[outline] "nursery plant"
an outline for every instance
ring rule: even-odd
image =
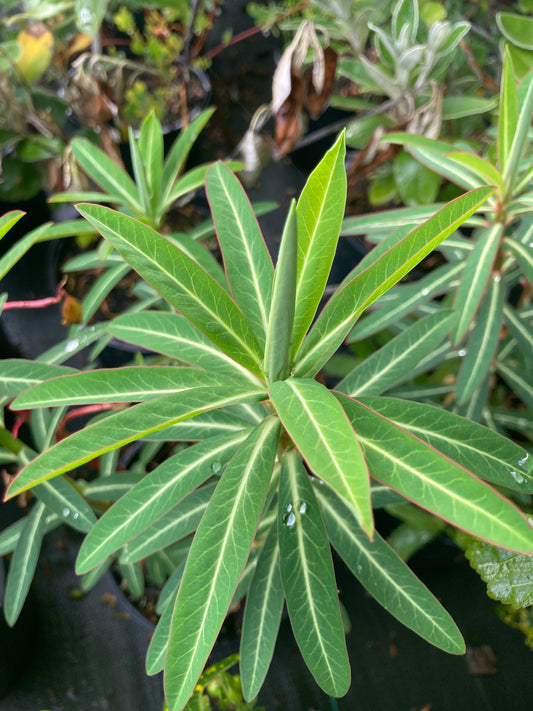
[[[10,406],[13,412],[54,413],[57,408],[98,404],[112,406],[82,429],[47,447],[21,470],[8,487],[7,498],[59,480],[97,457],[106,462],[118,449],[141,439],[189,442],[138,481],[102,514],[83,540],[75,567],[82,576],[105,567],[117,553],[124,564],[139,559],[137,542],[158,539],[161,546],[182,545],[183,557],[167,580],[159,598],[160,617],[146,657],[148,674],[164,670],[165,695],[171,711],[186,708],[230,607],[246,595],[240,651],[240,672],[245,700],[252,701],[261,687],[272,657],[284,603],[301,653],[318,684],[331,696],[343,696],[350,686],[350,669],[331,552],[332,546],[369,592],[397,618],[429,642],[455,655],[465,651],[464,641],[452,618],[377,532],[372,508],[405,499],[472,535],[514,552],[533,554],[533,527],[510,497],[514,491],[533,491],[532,465],[524,449],[490,429],[434,406],[378,396],[418,358],[428,354],[445,338],[456,315],[452,309],[441,310],[414,324],[406,337],[409,347],[395,353],[390,367],[373,371],[374,393],[359,397],[325,379],[323,368],[340,347],[361,314],[493,196],[493,187],[477,187],[443,206],[427,220],[382,242],[357,265],[325,304],[321,304],[339,235],[346,197],[345,146],[342,134],[309,178],[299,199],[289,209],[275,268],[248,200],[237,178],[220,162],[208,168],[206,188],[225,269],[223,285],[174,243],[134,217],[100,205],[80,204],[78,210],[164,300],[166,308],[118,316],[105,327],[111,335],[166,357],[168,361],[66,374],[51,364],[24,362],[25,383],[16,380],[18,361],[0,363],[0,379],[19,393]],[[31,551],[32,537],[18,543]]]

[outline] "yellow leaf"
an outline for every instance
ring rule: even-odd
[[[17,37],[17,42],[22,50],[21,54],[16,63],[19,69],[28,83],[32,83],[39,79],[44,73],[50,64],[53,54],[53,50],[54,40],[52,32],[45,27],[43,23],[38,23],[20,32]]]

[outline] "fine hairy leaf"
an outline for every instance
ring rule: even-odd
[[[193,541],[178,592],[171,624],[164,678],[166,696],[171,709],[181,709],[191,695],[220,629],[247,559],[261,513],[273,468],[280,428],[279,419],[272,417],[266,419],[249,436],[228,464],[211,500]]]

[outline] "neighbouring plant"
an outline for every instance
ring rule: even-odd
[[[447,612],[374,529],[373,508],[406,499],[476,537],[524,555],[533,553],[533,527],[509,497],[515,492],[533,491],[533,478],[527,453],[518,445],[487,428],[439,408],[379,395],[442,342],[456,316],[452,309],[430,314],[405,333],[404,348],[384,360],[379,351],[368,358],[367,378],[380,386],[369,396],[352,397],[348,377],[329,390],[322,372],[363,312],[490,199],[495,189],[481,186],[449,203],[411,232],[386,238],[348,275],[317,316],[338,240],[346,199],[345,150],[342,134],[309,178],[297,204],[291,204],[274,268],[252,209],[238,179],[220,162],[207,171],[206,188],[225,268],[225,284],[219,283],[181,248],[135,218],[98,205],[80,204],[77,209],[166,302],[165,308],[121,315],[106,325],[108,334],[161,355],[148,364],[65,374],[52,364],[13,360],[0,362],[0,380],[18,394],[9,407],[15,412],[31,411],[30,418],[52,417],[70,405],[110,407],[81,430],[47,447],[21,470],[8,487],[8,499],[56,480],[83,488],[65,475],[99,456],[106,465],[104,478],[113,483],[117,450],[137,441],[196,442],[175,451],[113,503],[89,530],[75,563],[78,574],[96,576],[116,558],[139,571],[140,545],[166,552],[176,567],[166,580],[157,605],[161,616],[148,649],[147,670],[150,675],[164,669],[165,698],[171,711],[186,708],[229,609],[246,594],[240,653],[240,672],[245,700],[255,699],[270,665],[284,603],[302,656],[320,686],[331,696],[343,696],[350,686],[350,669],[331,552],[331,545],[372,595],[408,627],[439,648],[458,655],[466,649],[461,634]],[[42,537],[46,520],[43,507],[33,508],[24,534],[13,535],[14,557],[32,559],[34,541]],[[18,579],[29,574],[18,567],[8,573]]]

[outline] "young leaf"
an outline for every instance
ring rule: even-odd
[[[244,613],[240,649],[240,670],[244,699],[251,700],[256,697],[263,683],[272,659],[283,608],[284,597],[279,566],[279,550],[277,526],[273,526],[262,546],[248,591]]]
[[[386,344],[363,361],[343,379],[339,383],[335,388],[351,396],[378,395],[390,388],[416,365],[420,359],[431,352],[442,340],[448,332],[451,325],[455,319],[455,313],[448,311],[439,311],[416,322]]]
[[[451,332],[452,345],[456,346],[465,335],[479,307],[492,272],[494,262],[502,239],[503,227],[502,223],[494,223],[492,226],[480,232],[477,242],[465,265],[460,285],[456,293],[453,307],[457,314],[457,320]]]
[[[329,540],[355,576],[378,602],[401,622],[432,644],[450,653],[464,654],[465,646],[462,636],[451,617],[437,600],[377,532],[372,542],[360,531],[352,511],[346,506],[345,502],[330,489],[315,482],[314,489],[324,518]]]
[[[479,188],[449,203],[431,218],[413,231],[377,259],[362,272],[349,281],[345,282],[343,287],[337,291],[325,307],[298,352],[294,375],[302,376],[315,374],[331,356],[342,342],[361,313],[372,303],[396,283],[448,236],[453,233],[462,222],[475,212],[494,190],[490,188]]]
[[[272,417],[264,420],[248,437],[227,466],[194,538],[178,592],[171,625],[164,675],[165,692],[170,708],[176,711],[182,708],[192,693],[221,627],[233,594],[246,563],[263,506],[274,464],[280,428],[279,419]]]
[[[305,662],[318,683],[325,692],[333,696],[343,696],[348,689],[350,682],[350,668],[342,624],[331,553],[320,511],[309,477],[298,454],[294,450],[284,454],[280,483],[278,531],[280,551],[280,566],[282,582],[293,632]]]
[[[254,334],[244,316],[223,288],[198,265],[173,244],[147,226],[132,218],[101,206],[86,205],[78,207],[79,212],[95,226],[102,234],[123,256],[128,263],[170,303],[234,360],[260,375],[261,351]]]
[[[146,178],[146,185],[150,198],[148,214],[154,214],[159,203],[161,193],[164,155],[164,143],[161,125],[153,110],[145,119],[141,126],[138,142],[138,148]]]
[[[151,209],[151,195],[148,187],[146,173],[146,166],[140,154],[139,147],[135,138],[132,126],[128,126],[128,136],[132,167],[139,198],[143,208],[143,219],[152,218]]]
[[[43,236],[47,234],[50,224],[48,223],[36,228],[24,236],[5,252],[0,259],[0,279],[2,279],[27,251],[36,243],[40,241]],[[18,221],[18,217],[7,223],[10,227]]]
[[[314,317],[327,282],[337,243],[344,212],[346,196],[345,149],[344,133],[343,132],[309,177],[299,199],[297,207],[298,229],[298,249],[296,295],[296,306],[292,339],[292,356],[294,357]]]
[[[141,402],[166,394],[182,392],[196,387],[209,386],[220,384],[221,378],[210,372],[191,368],[167,366],[126,366],[117,368],[93,370],[55,378],[39,384],[21,394],[12,404],[13,409],[29,409],[33,408],[77,404],[116,402]]]
[[[486,377],[498,346],[503,314],[503,298],[501,280],[501,275],[496,274],[490,281],[476,320],[468,341],[467,351],[462,360],[457,378],[456,391],[456,399],[460,404],[468,400]]]
[[[282,237],[274,279],[272,294],[272,302],[270,310],[266,336],[264,366],[268,382],[273,382],[288,376],[290,363],[290,348],[295,306],[297,251],[297,227],[296,208],[293,200],[287,217]]]
[[[272,262],[255,216],[247,196],[238,180],[220,161],[209,169],[206,179],[206,190],[218,238],[224,258],[224,264],[229,283],[235,300],[245,314],[261,346],[264,347],[270,307],[273,273]]]
[[[371,473],[376,479],[398,491],[407,498],[452,524],[496,545],[513,550],[529,553],[533,552],[533,530],[519,510],[507,500],[471,473],[374,410],[361,403],[339,395],[344,408],[353,423],[357,423],[357,432],[362,444]]]
[[[217,387],[210,388],[197,388],[185,392],[163,396],[131,407],[96,422],[60,441],[52,447],[39,455],[22,470],[11,484],[6,498],[10,498],[35,485],[74,468],[106,452],[136,440],[201,412],[240,402],[259,401],[265,398],[264,390],[254,389],[245,390],[234,387]]]
[[[33,507],[29,515],[25,518],[23,526],[11,560],[6,582],[4,600],[4,614],[7,622],[11,627],[15,624],[27,596],[37,563],[45,530],[46,506],[38,501]]]
[[[367,468],[356,433],[341,406],[334,396],[325,386],[311,379],[290,379],[283,381],[277,381],[270,386],[270,395],[272,402],[291,438],[314,473],[339,493],[353,509],[361,526],[370,538],[373,533],[373,520],[370,502],[370,482]]]

